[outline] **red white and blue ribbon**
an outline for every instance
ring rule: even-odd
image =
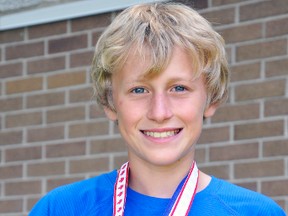
[[[186,216],[188,215],[192,205],[197,189],[199,172],[197,167],[196,162],[193,162],[188,174],[184,180],[180,184],[174,194],[171,201],[172,202],[167,210],[164,215],[167,216],[177,216],[181,215]],[[126,200],[128,183],[129,171],[129,162],[122,165],[118,173],[117,179],[114,187],[113,208],[113,216],[123,216],[124,214]]]

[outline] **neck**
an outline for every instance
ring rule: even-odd
[[[146,164],[141,161],[130,161],[130,168],[129,187],[138,192],[146,195],[155,197],[164,198],[171,198],[182,179],[187,175],[194,159],[190,159],[186,161],[179,161],[175,164],[168,166],[154,166],[150,164]],[[196,193],[202,190],[210,183],[210,177],[200,171],[198,185]]]

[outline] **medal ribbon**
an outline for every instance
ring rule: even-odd
[[[118,173],[117,179],[115,184],[114,187],[113,206],[113,216],[123,216],[124,214],[124,209],[126,201],[127,191],[128,184],[129,166],[129,162],[126,162],[126,163],[122,165]]]
[[[188,174],[178,187],[172,198],[171,202],[170,209],[167,210],[165,215],[172,216],[177,216],[181,215],[186,216],[188,215],[193,202],[197,187],[198,183],[198,178],[199,172],[197,167],[196,162],[193,162]],[[114,186],[113,207],[113,216],[124,216],[124,211],[126,200],[128,183],[129,169],[129,162],[122,165],[118,173],[116,182]]]

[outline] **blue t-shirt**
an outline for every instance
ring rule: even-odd
[[[60,187],[53,190],[41,199],[34,207],[28,216],[99,216],[112,216],[114,182],[117,176],[116,170],[103,175]],[[206,188],[195,195],[194,201],[191,209],[189,215],[198,216],[227,216],[253,216],[257,215],[266,216],[285,216],[284,212],[272,199],[260,194],[240,187],[214,177]],[[147,196],[139,193],[128,188],[125,210],[125,216],[139,215],[144,216],[161,216],[169,204],[170,199],[166,199]]]

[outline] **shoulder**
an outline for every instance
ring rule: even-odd
[[[103,204],[107,203],[111,203],[112,197],[113,197],[114,183],[116,179],[116,170],[111,172],[95,177],[70,184],[64,185],[57,188],[51,191],[46,195],[35,205],[30,214],[31,216],[38,215],[41,211],[41,215],[59,215],[55,212],[62,212],[61,216],[64,215],[77,215],[77,212],[90,211],[94,211]],[[65,211],[66,214],[62,213]]]
[[[223,180],[212,177],[212,179],[208,189],[211,195],[215,199],[225,208],[230,211],[236,213],[233,215],[259,215],[280,216],[285,215],[284,211],[271,199],[261,194],[244,188],[233,184]]]
[[[94,177],[80,181],[65,185],[59,187],[55,189],[48,193],[48,196],[56,196],[54,195],[61,196],[68,196],[77,194],[77,195],[81,197],[81,195],[93,194],[100,195],[95,193],[96,192],[113,191],[113,186],[116,179],[116,171],[112,171],[112,172],[107,173]],[[101,198],[102,196],[104,194],[101,194]]]

